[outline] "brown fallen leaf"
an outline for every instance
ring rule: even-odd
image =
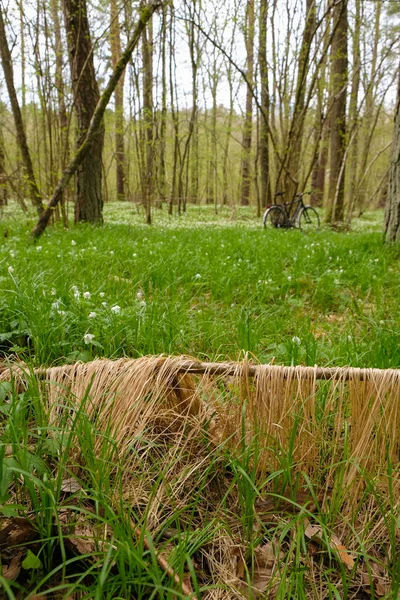
[[[82,488],[81,484],[73,477],[69,477],[71,478],[64,479],[61,484],[61,488],[60,488],[62,492],[73,494],[82,489]]]
[[[282,558],[283,552],[278,553],[272,542],[267,543],[254,549],[254,568],[252,573],[251,586],[250,591],[244,580],[240,587],[244,595],[251,598],[275,598],[276,586],[279,579],[278,564],[278,558]]]
[[[368,567],[365,563],[361,568],[361,580],[366,592],[373,586],[376,596],[381,597],[387,596],[391,590],[391,583],[388,575],[383,566],[370,559],[368,561]]]
[[[340,561],[351,571],[354,567],[355,563],[348,549],[343,545],[338,537],[333,533],[329,538],[328,542],[331,549],[335,551]],[[317,542],[320,544],[324,543],[326,539],[323,534],[323,530],[321,526],[309,523],[306,527],[305,532],[305,536],[309,539]]]
[[[17,578],[21,570],[21,559],[23,555],[22,551],[17,554],[17,555],[13,557],[8,565],[3,565],[2,570],[2,575],[5,579],[12,580]]]
[[[0,519],[0,550],[6,548],[28,543],[38,538],[38,533],[30,520],[22,517],[14,517],[7,519]]]

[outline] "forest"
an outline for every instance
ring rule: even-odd
[[[138,22],[149,21],[141,34],[134,40],[132,53],[119,77],[89,155],[75,173],[74,185],[67,186],[54,216],[66,222],[67,204],[74,202],[75,221],[102,221],[102,203],[118,199],[140,204],[150,224],[153,211],[165,204],[169,213],[185,211],[187,204],[252,205],[258,214],[274,200],[274,192],[284,190],[286,201],[305,189],[312,189],[312,204],[324,207],[326,223],[351,223],[354,216],[384,205],[387,196],[398,76],[399,10],[398,3],[365,0],[323,2],[232,0],[221,7],[210,0],[157,4],[143,17],[141,4],[113,1],[87,6],[85,1],[32,2],[24,0],[3,7],[0,26],[1,54],[3,68],[0,149],[1,203],[12,197],[24,211],[28,196],[37,210],[51,198],[58,180],[84,138],[98,102]]]
[[[0,0],[0,600],[400,600],[400,0]]]

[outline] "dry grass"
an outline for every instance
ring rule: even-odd
[[[93,451],[115,465],[115,471],[122,471],[123,496],[153,536],[167,531],[174,515],[180,513],[184,523],[196,498],[196,508],[191,513],[191,527],[204,527],[206,522],[217,517],[221,524],[220,535],[207,540],[202,551],[210,581],[224,583],[225,589],[210,590],[204,598],[216,600],[247,596],[243,589],[245,578],[239,567],[247,561],[243,529],[243,509],[231,477],[216,467],[215,456],[228,452],[239,455],[244,447],[257,443],[256,465],[249,463],[254,470],[261,494],[258,500],[268,508],[266,517],[259,511],[253,530],[270,519],[276,524],[283,509],[267,499],[274,487],[263,484],[274,471],[288,469],[297,486],[294,494],[290,491],[288,501],[295,513],[311,505],[303,491],[311,481],[315,486],[322,511],[326,510],[334,494],[339,499],[335,509],[339,515],[336,532],[344,536],[348,535],[347,519],[356,535],[351,541],[357,553],[357,540],[364,539],[364,551],[373,548],[376,540],[385,538],[385,518],[373,494],[364,495],[372,477],[375,489],[385,497],[390,487],[395,498],[400,498],[399,448],[400,432],[400,372],[395,370],[359,369],[348,368],[332,370],[240,363],[221,365],[200,364],[186,357],[160,357],[113,360],[103,360],[37,370],[43,401],[50,415],[50,422],[53,427],[73,428],[76,416],[83,409],[96,433]],[[22,387],[25,380],[24,366],[14,365],[0,374],[0,382],[12,378]],[[271,599],[276,591],[276,560],[260,570],[267,574]],[[71,462],[83,463],[78,433],[71,452]],[[391,481],[388,481],[388,458],[394,467]],[[278,557],[284,541],[274,542]],[[115,489],[115,505],[120,490]],[[315,581],[314,586],[322,586],[322,581]],[[213,460],[213,470],[207,471]]]

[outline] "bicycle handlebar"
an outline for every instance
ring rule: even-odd
[[[296,192],[295,197],[299,197],[300,198],[304,196],[305,195],[310,195],[314,192],[312,190],[308,190],[310,191],[306,191],[301,193],[297,193]]]

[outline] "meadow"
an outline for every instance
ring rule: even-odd
[[[384,463],[366,470],[355,464],[363,483],[349,503],[350,488],[343,484],[352,452],[347,416],[323,413],[329,392],[322,385],[316,398],[327,437],[321,441],[313,471],[303,471],[294,450],[300,421],[295,419],[286,447],[271,446],[271,462],[259,469],[264,448],[256,431],[249,439],[243,407],[242,438],[231,445],[232,436],[223,438],[213,425],[219,399],[252,397],[228,378],[216,380],[212,393],[207,379],[185,380],[171,362],[165,386],[153,399],[147,383],[154,381],[155,358],[142,363],[144,374],[137,400],[142,412],[128,423],[130,435],[121,436],[110,415],[104,420],[96,404],[89,370],[81,396],[66,390],[64,378],[58,379],[56,396],[34,368],[70,365],[78,379],[80,366],[99,357],[113,359],[151,355],[188,355],[203,361],[234,361],[245,357],[256,364],[400,368],[400,246],[384,244],[381,228],[382,213],[372,213],[356,221],[352,231],[335,232],[325,228],[311,235],[294,230],[265,231],[249,209],[224,209],[216,216],[210,207],[189,207],[187,214],[169,218],[165,211],[156,212],[153,227],[142,225],[143,217],[132,205],[106,205],[104,226],[51,227],[35,246],[28,241],[33,220],[6,211],[0,222],[0,354],[3,359],[3,380],[0,384],[0,510],[3,522],[0,538],[3,598],[168,599],[191,596],[211,600],[238,598],[333,598],[397,598],[400,591],[398,464],[388,450]],[[197,385],[202,411],[184,413],[177,426],[162,403],[170,395],[183,393]],[[22,366],[22,374],[7,369],[15,361]],[[58,409],[57,418],[47,402],[47,392]],[[130,410],[128,391],[122,412]],[[20,544],[9,542],[13,534]]]
[[[254,354],[257,361],[290,364],[348,365],[383,368],[400,366],[398,335],[400,320],[399,301],[399,247],[384,244],[378,223],[373,222],[368,232],[337,233],[326,230],[307,236],[295,230],[264,232],[256,219],[217,217],[205,209],[168,220],[166,213],[151,229],[140,224],[141,216],[131,209],[127,214],[111,205],[104,228],[98,229],[82,225],[66,231],[60,229],[49,231],[36,246],[28,243],[29,226],[3,221],[2,227],[7,229],[9,238],[2,238],[0,253],[0,347],[34,363],[50,365],[62,361],[89,360],[95,356],[115,357],[165,353],[183,353],[210,360],[237,359],[244,351]]]

